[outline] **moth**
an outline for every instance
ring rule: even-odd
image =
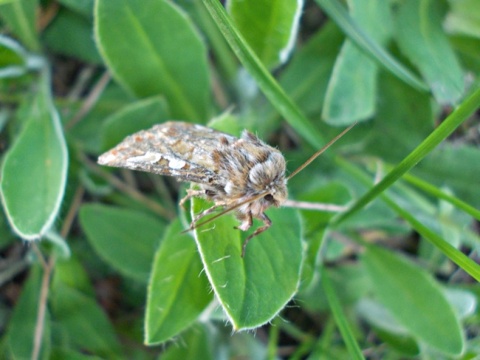
[[[177,121],[170,121],[154,126],[148,130],[140,131],[129,136],[116,146],[99,157],[97,162],[102,165],[124,168],[175,177],[180,181],[198,184],[200,190],[188,189],[187,194],[180,202],[182,206],[191,197],[201,197],[214,202],[213,206],[196,215],[187,231],[192,230],[226,213],[234,211],[241,224],[235,228],[246,232],[251,227],[255,217],[264,223],[247,237],[242,246],[242,258],[245,254],[247,243],[254,237],[268,229],[273,224],[264,211],[272,206],[279,207],[287,200],[287,181],[303,169],[354,126],[347,128],[313,155],[290,175],[286,177],[286,163],[281,151],[266,144],[249,131],[244,130],[240,138],[200,125]],[[204,222],[198,221],[205,216],[221,209],[217,215]]]

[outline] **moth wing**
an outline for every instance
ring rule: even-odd
[[[148,130],[143,130],[129,136],[116,146],[99,157],[98,164],[129,169],[176,177],[182,181],[206,184],[219,183],[225,183],[226,179],[220,178],[219,164],[213,161],[211,154],[220,148],[236,141],[235,137],[203,126],[184,122],[167,122],[155,126]]]

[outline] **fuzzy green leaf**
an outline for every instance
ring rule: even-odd
[[[59,333],[66,337],[72,346],[77,349],[90,352],[108,358],[118,358],[120,353],[120,344],[118,340],[113,327],[107,316],[94,298],[85,295],[78,290],[70,287],[62,283],[58,282],[52,292],[52,311],[54,312],[56,324],[60,329]]]
[[[28,117],[24,126],[16,141],[7,154],[1,171],[0,182],[0,188],[3,205],[10,224],[16,233],[25,240],[34,240],[40,238],[50,229],[57,215],[64,193],[67,175],[68,154],[59,116],[52,103],[50,92],[46,83],[49,79],[48,75],[42,74],[43,84],[30,107]]]
[[[429,85],[437,101],[441,104],[449,105],[457,103],[464,91],[464,78],[462,70],[454,52],[442,27],[442,17],[437,2],[430,0],[407,0],[402,2],[397,15],[397,39],[400,47],[413,64],[417,66]]]
[[[226,5],[234,23],[252,49],[267,68],[273,68],[286,61],[293,47],[296,37],[303,4],[303,0],[292,1],[288,0],[273,1],[267,0],[229,0]]]
[[[366,53],[347,38],[338,57],[329,83],[322,115],[326,122],[333,125],[347,125],[359,120],[365,120],[372,116],[375,112],[377,89],[377,79],[378,65]],[[370,0],[367,7],[364,0],[351,0],[351,16],[374,42],[384,45],[391,33],[391,27],[389,3],[383,0]],[[359,87],[363,91],[358,91]]]
[[[181,10],[168,1],[163,0],[146,2],[139,6],[136,0],[97,0],[95,10],[95,30],[97,44],[109,68],[117,80],[138,97],[161,95],[166,97],[174,118],[204,123],[208,118],[210,102],[209,78],[206,47],[190,21]]]
[[[199,317],[201,313],[212,300],[212,295],[209,291],[208,281],[202,270],[202,264],[196,248],[195,240],[189,234],[181,234],[182,227],[179,221],[175,221],[169,228],[155,256],[148,291],[148,295],[145,324],[145,342],[150,345],[164,342],[177,335]]]
[[[247,238],[246,234],[233,228],[239,224],[231,215],[225,215],[195,230],[195,236],[207,276],[220,303],[232,324],[235,330],[255,328],[271,320],[285,305],[295,293],[298,287],[303,256],[301,226],[297,212],[293,209],[284,208],[268,211],[273,224],[268,230],[251,240],[248,244],[244,258],[241,257],[243,239]],[[209,204],[199,199],[193,199],[193,205],[194,213],[199,213],[202,209],[206,209]],[[260,225],[257,221],[248,233]]]
[[[164,226],[161,221],[143,212],[118,208],[97,204],[83,205],[80,211],[80,221],[89,241],[100,256],[107,262],[123,274],[145,283],[149,275],[154,252],[164,231]]]
[[[404,259],[388,251],[375,247],[369,246],[363,257],[363,262],[374,284],[375,291],[381,301],[392,313],[398,322],[406,328],[418,339],[437,350],[446,354],[457,355],[462,353],[464,346],[464,340],[460,323],[452,307],[446,299],[444,294],[438,285],[428,274]]]

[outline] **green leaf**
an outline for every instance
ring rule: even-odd
[[[480,38],[480,3],[476,0],[449,0],[450,9],[445,20],[444,25],[448,32],[458,34],[479,38]]]
[[[356,307],[356,311],[373,327],[375,332],[381,340],[385,342],[394,349],[401,352],[404,355],[411,357],[418,356],[420,352],[419,344],[415,340],[404,327],[399,324],[388,310],[381,304],[373,300],[366,298],[362,298]]]
[[[30,271],[29,278],[25,283],[20,298],[16,304],[7,329],[7,344],[10,359],[30,359],[33,351],[34,336],[36,327],[38,310],[42,280],[42,274],[40,266],[34,266]],[[47,307],[43,327],[43,335],[41,341],[40,359],[47,359],[50,348],[50,330],[51,326],[49,312]]]
[[[93,40],[93,22],[92,20],[70,10],[62,8],[56,15],[54,19],[44,31],[44,41],[47,47],[60,54],[70,56],[95,64],[101,64],[102,60]]]
[[[85,295],[79,291],[69,287],[61,283],[57,283],[57,285],[52,291],[52,312],[55,316],[57,329],[62,336],[74,347],[80,350],[87,351],[108,358],[118,358],[120,353],[120,345],[109,319],[94,299]]]
[[[202,40],[192,25],[191,21],[175,6],[166,0],[152,1],[140,5],[134,0],[97,0],[95,10],[95,30],[97,44],[109,68],[117,80],[138,97],[162,95],[166,98],[174,118],[199,122],[204,122],[209,118],[210,95],[206,48]]]
[[[37,239],[44,235],[51,227],[57,215],[64,193],[67,174],[68,156],[59,116],[53,105],[49,89],[49,77],[44,72],[41,77],[42,85],[33,102],[30,106],[28,117],[25,125],[15,142],[6,155],[1,172],[0,188],[3,205],[10,224],[16,233],[24,239],[29,240]]]
[[[246,249],[245,258],[241,257],[243,239],[247,238],[246,234],[234,228],[239,222],[229,215],[222,216],[208,224],[196,229],[194,233],[207,276],[219,301],[235,330],[255,328],[269,321],[282,309],[295,293],[298,287],[303,254],[301,228],[298,213],[294,209],[282,208],[268,211],[273,224],[269,229],[251,240]],[[192,208],[194,213],[199,213],[209,205],[203,200],[194,198]],[[255,221],[252,230],[260,225]]]
[[[347,125],[357,121],[368,120],[375,112],[377,89],[377,78],[378,66],[374,61],[351,41],[347,39],[344,44],[335,64],[326,95],[322,116],[327,123],[334,125]],[[366,35],[370,37],[372,42],[376,42],[381,45],[385,44],[391,33],[390,7],[388,2],[383,0],[370,0],[367,5],[364,0],[351,0],[350,3],[352,19],[363,29]],[[358,91],[359,87],[363,90]]]
[[[38,0],[19,0],[1,4],[0,11],[1,17],[11,31],[18,37],[25,47],[32,51],[38,51],[40,47],[36,30],[36,13],[38,4]]]
[[[356,45],[363,50],[389,71],[403,81],[418,90],[425,91],[428,87],[412,72],[408,68],[404,66],[394,58],[374,40],[363,32],[362,28],[350,17],[348,13],[338,0],[315,0],[322,8],[335,22]]]
[[[169,113],[167,105],[165,101],[162,97],[155,97],[135,102],[124,107],[106,119],[102,127],[102,149],[106,151],[121,142],[125,137],[143,129],[147,129],[156,124],[166,121],[169,117]]]
[[[259,0],[228,0],[226,6],[237,28],[257,56],[267,68],[273,68],[285,62],[293,48],[294,43],[296,39],[300,17],[302,11],[303,1],[279,0],[281,1]]]
[[[96,251],[104,260],[123,274],[139,281],[146,282],[150,272],[153,256],[160,239],[163,235],[164,225],[157,218],[139,211],[118,208],[96,204],[83,205],[80,211],[80,221],[89,241]]]
[[[442,15],[436,1],[428,0],[406,0],[400,4],[397,16],[397,40],[402,51],[419,70],[429,85],[437,101],[443,105],[456,104],[464,92],[464,79],[462,70],[454,52],[442,28]]]
[[[145,319],[145,343],[151,345],[164,342],[177,335],[199,317],[201,313],[212,300],[212,294],[208,291],[209,287],[207,278],[203,272],[202,264],[197,251],[194,239],[189,234],[181,234],[182,224],[177,220],[169,228],[155,256],[148,289],[148,295]]]
[[[212,348],[211,332],[205,325],[197,325],[184,334],[182,336],[181,344],[172,344],[166,351],[162,353],[161,358],[163,360],[176,360],[180,359],[185,360],[195,360],[199,359],[206,360],[214,359]]]
[[[362,260],[366,269],[370,276],[374,285],[375,292],[381,301],[392,313],[396,320],[412,333],[416,338],[438,351],[450,355],[458,355],[462,353],[464,346],[464,339],[459,320],[438,284],[431,278],[429,274],[397,255],[377,247],[369,246],[363,256]]]
[[[355,263],[329,268],[328,272],[332,289],[342,306],[351,306],[363,298],[370,290],[370,281],[361,263]],[[315,267],[315,277],[308,287],[303,287],[303,275],[302,278],[302,287],[296,297],[308,311],[323,312],[329,310],[328,301],[325,295],[325,290],[321,282],[321,266]],[[335,242],[329,241],[328,248],[334,246]]]

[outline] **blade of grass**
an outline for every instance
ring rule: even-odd
[[[436,197],[444,200],[450,203],[480,221],[480,210],[477,209],[454,196],[447,193],[441,190],[437,187],[417,177],[410,174],[404,174],[403,179],[420,189]]]
[[[437,234],[426,227],[406,210],[402,208],[386,195],[381,193],[381,199],[383,200],[395,211],[403,218],[419,233],[437,247],[451,260],[478,281],[480,281],[480,266]],[[338,158],[336,160],[341,167],[367,186],[371,186],[371,178],[359,169],[346,161]]]
[[[475,279],[480,282],[480,266],[471,259],[451,245],[441,237],[425,226],[407,211],[394,202],[393,200],[386,196],[382,196],[382,199],[394,210],[401,216],[420,234],[438,248],[450,259]]]
[[[429,89],[427,85],[399,62],[386,51],[375,41],[363,31],[348,13],[346,9],[336,0],[315,0],[319,5],[335,22],[355,44],[363,50],[381,65],[404,82],[421,91],[428,91]]]
[[[335,227],[360,210],[382,193],[386,189],[399,179],[419,162],[427,155],[441,142],[446,138],[472,114],[476,109],[480,107],[480,89],[477,89],[474,93],[461,104],[455,111],[450,114],[445,121],[432,132],[429,136],[386,175],[383,179],[360,198],[351,206],[349,210],[332,219],[331,226]]]
[[[321,275],[322,285],[325,291],[325,295],[338,327],[347,347],[351,359],[364,359],[363,355],[360,348],[357,343],[346,318],[343,312],[338,298],[335,293],[326,269],[323,266],[321,270]]]
[[[204,4],[227,41],[243,65],[256,81],[258,85],[265,95],[272,103],[275,108],[282,114],[290,125],[296,130],[313,146],[317,148],[321,147],[323,142],[323,137],[319,131],[303,114],[300,110],[275,80],[245,41],[233,24],[230,18],[226,13],[224,8],[218,0],[203,0]]]

